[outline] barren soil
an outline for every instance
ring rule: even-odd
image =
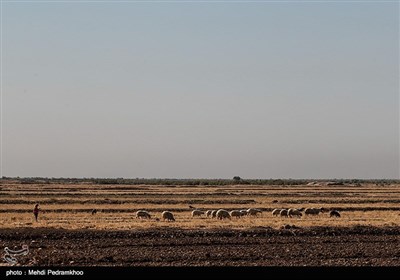
[[[19,249],[25,244],[29,246],[29,255],[18,257],[20,265],[49,266],[161,266],[400,266],[400,227],[357,227],[322,227],[275,229],[266,227],[243,230],[214,230],[210,229],[198,230],[160,228],[128,231],[102,230],[74,230],[39,228],[0,229],[0,247]]]

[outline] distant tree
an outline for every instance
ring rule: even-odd
[[[234,176],[233,179],[235,181],[240,181],[241,179],[242,178],[238,176]]]

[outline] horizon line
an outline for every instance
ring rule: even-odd
[[[86,180],[91,179],[98,179],[102,180],[106,179],[117,180],[236,180],[232,177],[233,178],[176,178],[146,177],[86,177],[51,177],[29,176],[20,177],[18,176],[2,176],[0,179],[50,179],[54,180],[65,179]],[[240,180],[266,180],[264,181],[273,180],[292,180],[297,181],[295,180],[302,181],[308,180],[321,181],[338,181],[351,180],[370,181],[381,180],[400,181],[400,178],[245,178],[238,176],[233,177],[240,177]]]

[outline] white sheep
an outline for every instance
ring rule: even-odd
[[[212,218],[216,218],[217,216],[217,210],[212,210],[211,215]]]
[[[217,219],[221,219],[221,220],[226,218],[230,219],[231,217],[228,211],[224,210],[225,209],[221,209],[217,211],[216,214]]]
[[[240,212],[242,216],[246,216],[247,214],[247,210],[240,210]]]
[[[235,217],[239,218],[243,215],[242,214],[239,210],[233,210],[229,213],[231,217]]]
[[[175,221],[175,219],[172,212],[167,211],[163,211],[165,212],[162,212],[162,218],[167,221]]]
[[[192,217],[199,216],[203,215],[205,213],[203,211],[197,210],[193,210],[192,213]]]
[[[205,213],[206,217],[211,217],[212,211],[214,210],[207,210]]]
[[[297,210],[299,209],[292,209],[294,208],[290,209],[289,209],[287,214],[289,218],[290,217],[294,216],[301,217],[302,215],[301,211]]]
[[[280,214],[281,217],[287,217],[288,213],[288,210],[286,209],[281,209]]]
[[[275,209],[272,211],[272,215],[275,216],[279,216],[280,212],[282,209]]]
[[[149,212],[142,210],[140,210],[136,212],[136,218],[138,218],[143,219],[141,218],[147,219],[151,219],[151,216]]]
[[[305,215],[319,215],[319,213],[320,213],[324,210],[321,208],[306,208],[304,212]]]
[[[247,210],[247,214],[253,216],[257,216],[258,213],[262,213],[262,211],[258,209],[251,208]]]

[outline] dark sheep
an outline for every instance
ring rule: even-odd
[[[330,217],[336,217],[340,218],[341,216],[339,212],[340,211],[335,210],[331,210],[333,211],[330,211]]]

